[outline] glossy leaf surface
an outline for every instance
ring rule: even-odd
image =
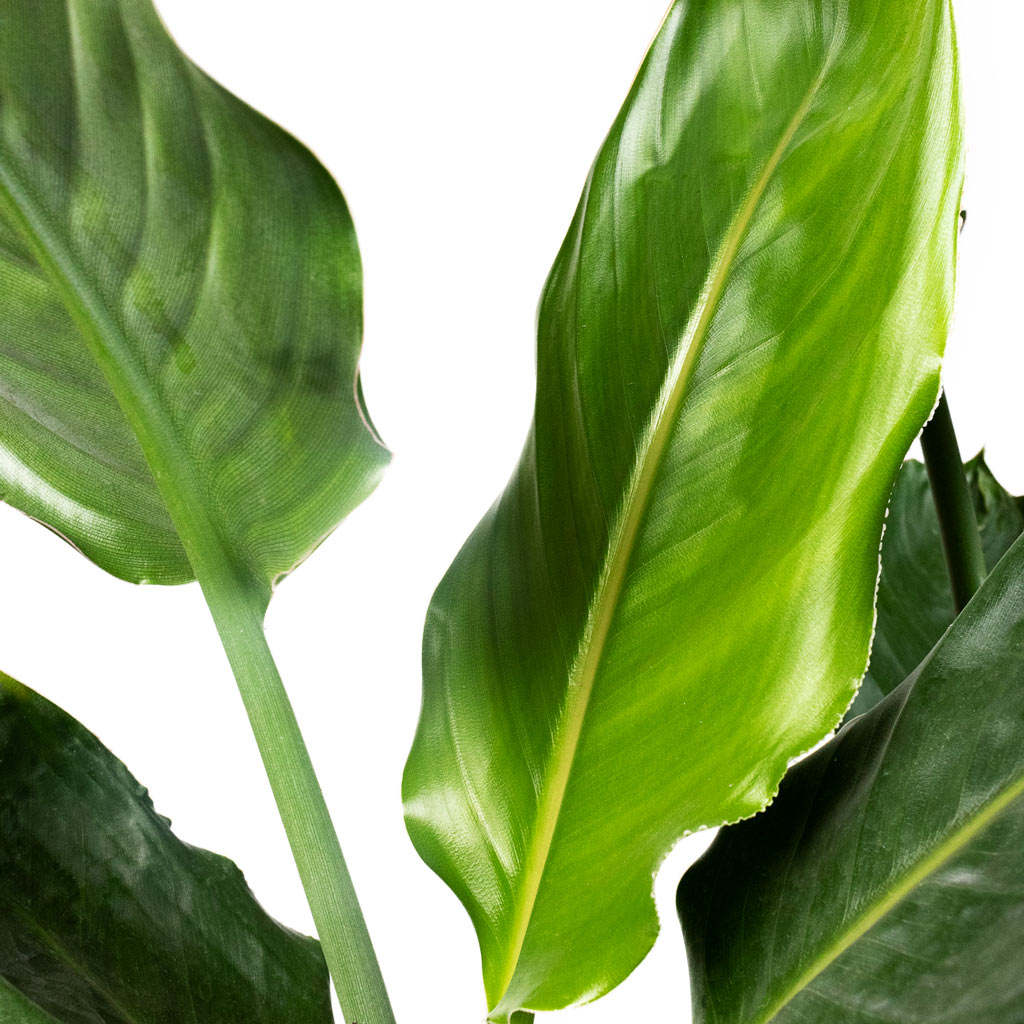
[[[181,531],[216,538],[219,559],[268,594],[271,581],[296,565],[372,487],[387,456],[367,423],[358,386],[357,363],[361,334],[361,269],[354,231],[342,196],[324,169],[293,139],[210,80],[181,54],[160,23],[149,0],[4,0],[0,38],[0,490],[4,499],[51,526],[108,571],[127,579],[173,584],[194,576]]]
[[[1024,1018],[1024,727],[1024,540],[1017,541],[920,669],[867,714],[850,722],[831,742],[791,770],[775,803],[759,817],[723,830],[705,856],[683,877],[678,900],[688,946],[696,1024],[817,1024],[825,1019],[836,1024],[933,1024],[944,1021],[1015,1024]]]
[[[259,907],[234,863],[181,842],[154,809],[147,793],[98,739],[63,711],[20,684],[0,674],[0,979],[0,1021],[48,1021],[43,1011],[64,1024],[234,1024],[331,1021],[328,974],[317,942],[277,925]],[[19,1006],[21,999],[40,1008],[38,1016]]]
[[[421,855],[454,889],[476,924],[491,1019],[504,1022],[516,1008],[551,1009],[595,998],[619,982],[646,954],[657,932],[651,874],[684,832],[750,815],[767,803],[789,761],[836,725],[852,698],[866,664],[884,508],[902,457],[937,398],[939,361],[949,320],[961,175],[961,138],[952,29],[946,0],[909,5],[835,0],[680,2],[673,5],[595,164],[540,301],[536,416],[520,463],[507,488],[463,548],[431,601],[424,641],[424,707],[404,782],[408,829]]]
[[[868,673],[848,717],[864,712],[903,681],[925,657],[956,617],[934,502],[925,465],[916,461],[907,461],[901,469],[891,498],[882,550],[882,567],[877,600],[877,623]],[[1024,509],[1019,499],[1009,494],[993,477],[981,454],[965,464],[965,472],[977,519],[987,566],[990,571],[1024,529]]]

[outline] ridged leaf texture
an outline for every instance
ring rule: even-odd
[[[289,1021],[328,1024],[332,1019],[327,971],[318,943],[276,924],[259,907],[233,862],[180,842],[124,765],[76,720],[34,692],[0,673],[0,991],[0,1021],[22,1024],[53,1021],[68,1024],[273,1024]]]
[[[723,830],[706,854],[684,877],[679,890],[679,907],[687,942],[696,1024],[934,1024],[938,1022],[1016,1024],[1024,1018],[1024,733],[1024,540],[1017,541],[919,669],[868,713],[849,722],[835,738],[792,770],[772,807],[754,819]]]
[[[455,890],[477,927],[490,1017],[505,1022],[516,1009],[546,1010],[594,999],[621,981],[649,950],[658,930],[651,875],[684,833],[750,815],[768,802],[789,762],[835,726],[852,699],[867,662],[884,508],[905,452],[937,399],[939,363],[950,314],[961,179],[961,130],[954,44],[948,0],[896,5],[875,0],[679,0],[672,6],[589,175],[576,215],[546,284],[539,308],[535,418],[520,462],[504,492],[470,537],[432,598],[424,637],[424,705],[403,785],[408,828],[421,857]]]
[[[127,580],[174,583],[194,578],[181,530],[213,536],[232,572],[268,593],[271,582],[298,563],[373,486],[388,455],[369,427],[358,386],[357,362],[361,336],[361,268],[354,230],[343,198],[328,174],[298,142],[214,83],[183,56],[160,24],[150,0],[5,0],[0,17],[0,490],[4,499],[52,527],[105,569]]]

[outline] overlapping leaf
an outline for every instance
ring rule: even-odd
[[[0,1021],[25,1022],[56,1020],[65,1024],[276,1024],[286,1021],[331,1022],[328,974],[317,942],[276,925],[257,905],[237,868],[228,860],[180,842],[153,808],[146,792],[95,736],[53,704],[7,677],[0,674],[0,948]]]
[[[28,1000],[22,993],[8,982],[0,974],[0,1023],[5,1024],[59,1024],[55,1018],[37,1005]]]
[[[680,883],[679,903],[689,954],[697,1024],[880,1024],[933,1024],[943,1021],[1015,1024],[1024,1018],[1024,753],[1024,541],[1018,540],[917,672],[788,775],[776,802],[763,814],[724,831]]]
[[[900,471],[890,504],[882,552],[882,567],[877,600],[877,624],[868,673],[848,717],[862,713],[901,683],[925,657],[956,617],[933,497],[924,464],[909,460]],[[964,466],[987,564],[990,571],[1024,529],[1024,510],[1020,501],[999,485],[980,454]]]
[[[594,998],[620,981],[647,952],[658,931],[650,880],[662,857],[683,832],[751,814],[766,803],[790,760],[835,725],[851,700],[867,659],[884,508],[899,464],[935,400],[951,300],[961,169],[957,76],[948,2],[678,0],[671,9],[599,156],[540,302],[536,415],[519,467],[438,588],[428,614],[424,646],[424,709],[403,784],[409,830],[420,854],[456,891],[477,927],[491,1019],[504,1022],[516,1008],[551,1009]]]
[[[150,0],[4,0],[0,29],[0,491],[5,499],[57,530],[107,570],[128,579],[170,583],[192,579],[196,551],[184,551],[197,535],[236,576],[255,581],[266,599],[269,584],[299,561],[373,487],[387,454],[370,429],[358,388],[357,362],[361,333],[361,271],[354,231],[342,196],[324,169],[292,138],[219,87],[185,59],[161,26]]]

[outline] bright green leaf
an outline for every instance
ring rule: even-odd
[[[869,712],[849,723],[834,739],[791,771],[772,807],[754,819],[723,830],[705,856],[683,877],[678,900],[689,952],[697,1024],[855,1024],[1019,1023],[1024,1017],[1024,731],[1024,539],[1018,540],[919,670]]]
[[[0,969],[0,1021],[27,1022],[55,1019],[65,1024],[271,1024],[331,1022],[328,975],[318,944],[275,923],[258,906],[238,869],[226,859],[180,842],[127,769],[83,726],[42,697],[0,673]],[[18,1000],[40,1008],[33,1016]]]
[[[909,460],[900,471],[890,504],[882,552],[882,568],[877,601],[878,620],[868,673],[849,716],[863,713],[903,681],[924,658],[956,617],[934,502],[924,464]],[[995,565],[1024,528],[1024,512],[1019,501],[998,484],[980,454],[964,466],[988,568]]]
[[[504,1022],[516,1008],[552,1009],[595,998],[619,982],[643,958],[658,932],[651,877],[674,842],[687,831],[750,815],[768,802],[789,761],[836,725],[852,699],[867,660],[884,508],[903,455],[937,399],[939,361],[950,315],[961,176],[961,134],[956,63],[948,2],[679,0],[673,6],[599,155],[540,302],[536,415],[519,467],[438,588],[428,614],[424,646],[424,707],[404,782],[408,829],[419,852],[459,895],[477,927],[491,1019]]]
[[[299,562],[374,485],[388,456],[370,428],[359,392],[357,365],[361,334],[361,269],[354,231],[343,198],[325,170],[294,139],[218,86],[187,60],[165,32],[149,0],[4,0],[0,48],[0,491],[5,499],[59,532],[107,570],[126,579],[170,583],[193,579],[196,558],[210,560],[258,588],[265,602],[272,582]]]

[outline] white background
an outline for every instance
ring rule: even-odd
[[[453,896],[418,860],[404,832],[398,786],[419,706],[419,642],[423,616],[433,585],[512,470],[527,428],[532,403],[534,310],[542,282],[569,222],[589,164],[664,13],[664,0],[522,0],[516,4],[409,0],[157,0],[182,47],[213,76],[308,143],[340,181],[353,211],[364,257],[366,298],[365,389],[372,415],[396,457],[383,485],[279,591],[269,613],[268,631],[337,822],[401,1023],[440,1024],[481,1021],[485,1011],[476,944],[468,919]],[[138,589],[105,576],[52,535],[7,507],[0,507],[2,666],[91,727],[150,789],[183,838],[233,857],[270,913],[300,929],[312,927],[253,741],[197,587]],[[1010,0],[958,0],[969,124],[968,224],[962,240],[957,322],[947,361],[947,388],[965,455],[986,444],[996,474],[1018,493],[1024,491],[1020,412],[1024,221],[1021,199],[1024,6]],[[561,1015],[566,1024],[689,1020],[684,951],[672,909],[673,885],[707,839],[694,836],[672,855],[656,884],[664,931],[652,955],[617,991],[593,1005]]]

